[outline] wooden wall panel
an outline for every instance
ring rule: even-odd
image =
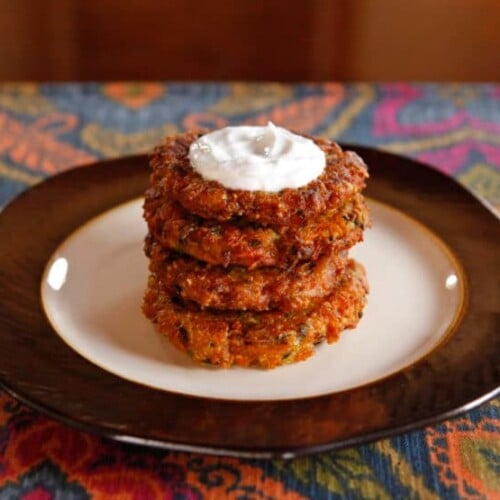
[[[85,75],[90,74],[106,79],[118,76],[124,78],[235,79],[271,79],[279,75],[285,80],[300,79],[307,64],[310,43],[309,28],[310,9],[308,0],[297,0],[290,2],[275,1],[221,0],[206,2],[179,0],[159,1],[129,0],[125,2],[108,0],[103,2],[81,2],[78,6],[81,28],[79,34],[81,46],[85,45],[92,57],[83,58],[82,70]]]
[[[74,77],[79,63],[75,42],[74,9],[74,0],[0,0],[0,80],[17,80],[70,79]]]
[[[500,0],[151,0],[0,0],[0,80],[102,80],[131,79],[220,80],[228,79],[297,81],[306,80],[500,80]]]
[[[415,1],[401,0],[363,0],[352,3],[350,30],[346,34],[346,50],[348,54],[336,68],[338,77],[352,79],[419,80],[498,80],[500,76],[500,0],[420,0]]]

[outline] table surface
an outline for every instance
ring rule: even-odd
[[[500,209],[500,85],[424,84],[315,84],[297,85],[233,83],[229,84],[144,83],[121,82],[100,84],[0,84],[0,205],[4,205],[17,194],[46,177],[95,160],[149,151],[164,135],[195,127],[219,127],[229,124],[265,124],[269,120],[289,128],[342,141],[373,146],[421,160],[456,178],[498,213]],[[33,500],[55,498],[244,498],[500,498],[500,400],[494,400],[458,418],[426,428],[362,446],[288,461],[238,459],[153,450],[116,443],[74,430],[33,411],[0,391],[0,498],[23,498]]]

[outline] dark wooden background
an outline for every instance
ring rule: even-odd
[[[157,0],[0,0],[0,80],[100,80],[131,79],[222,80],[226,79],[298,81],[311,80],[467,80],[484,81],[500,79],[500,0]]]

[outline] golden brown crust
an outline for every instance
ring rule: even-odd
[[[283,312],[310,308],[332,292],[342,278],[347,262],[347,252],[338,253],[331,251],[324,255],[316,262],[303,262],[284,271],[274,267],[266,267],[250,270],[237,266],[225,267],[208,265],[194,259],[172,252],[165,251],[154,241],[150,246],[148,253],[150,257],[150,269],[169,293],[185,300],[196,302],[202,309],[209,308],[220,310],[265,311],[278,309]]]
[[[155,149],[149,161],[152,169],[151,183],[159,196],[168,196],[176,200],[189,211],[204,218],[226,221],[238,216],[263,225],[280,226],[290,224],[301,224],[313,217],[342,205],[350,198],[364,187],[368,174],[365,164],[355,153],[342,151],[338,145],[325,139],[312,138],[325,153],[327,160],[327,165],[322,175],[305,186],[297,189],[285,189],[276,193],[227,189],[218,182],[205,180],[192,168],[188,157],[189,147],[202,133],[193,131],[167,138]]]
[[[234,365],[270,368],[305,359],[313,354],[315,344],[325,340],[333,343],[344,329],[356,326],[362,313],[368,291],[365,273],[362,266],[347,258],[347,250],[362,238],[363,229],[369,224],[368,209],[360,193],[368,176],[365,164],[355,153],[343,152],[337,144],[321,139],[312,138],[325,153],[328,163],[321,176],[300,189],[286,189],[276,193],[231,190],[214,181],[207,181],[191,168],[188,156],[189,146],[203,133],[188,132],[167,139],[152,153],[150,185],[145,197],[144,214],[150,233],[146,240],[145,250],[150,260],[150,276],[143,304],[143,312],[177,348],[188,353],[195,361],[226,367]]]
[[[275,312],[231,312],[203,311],[191,303],[179,304],[165,292],[155,275],[151,274],[143,305],[144,314],[155,323],[159,332],[168,337],[177,348],[188,353],[195,361],[208,363],[223,367],[234,365],[272,368],[282,364],[305,359],[313,354],[315,344],[325,339],[329,342],[335,341],[344,329],[356,326],[362,314],[368,288],[363,267],[353,261],[349,261],[344,281],[334,292],[314,308],[289,313]]]
[[[369,223],[368,209],[361,194],[356,194],[341,207],[320,215],[300,225],[264,227],[245,222],[221,222],[203,219],[188,212],[177,203],[170,199],[153,194],[154,190],[148,190],[145,197],[144,214],[151,236],[164,247],[185,253],[205,262],[226,266],[238,265],[250,268],[265,266],[274,266],[286,268],[298,261],[307,260],[315,261],[325,252],[333,250],[339,252],[362,240],[363,230]]]

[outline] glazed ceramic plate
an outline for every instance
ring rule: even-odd
[[[126,158],[77,169],[53,178],[20,195],[0,216],[0,293],[0,376],[3,386],[16,397],[38,409],[79,428],[129,442],[179,449],[249,456],[291,456],[367,441],[452,416],[494,396],[498,388],[498,265],[499,243],[498,220],[466,191],[449,178],[413,161],[363,148],[356,148],[372,169],[367,194],[375,225],[351,254],[366,266],[371,288],[368,305],[359,327],[342,335],[339,343],[319,346],[316,355],[306,361],[269,371],[238,368],[220,370],[196,365],[157,334],[139,310],[147,275],[147,263],[141,251],[146,229],[141,217],[141,194],[147,183],[147,161],[145,157]]]
[[[334,345],[319,345],[315,356],[303,363],[295,363],[273,370],[235,368],[223,370],[198,365],[155,332],[153,325],[142,315],[140,307],[147,280],[147,262],[142,249],[147,228],[142,218],[142,198],[121,205],[93,219],[73,233],[55,252],[46,267],[41,286],[42,303],[53,328],[70,347],[98,366],[128,380],[163,390],[207,398],[254,401],[306,398],[351,389],[382,378],[410,365],[430,352],[451,333],[461,317],[466,305],[466,279],[460,265],[445,244],[416,221],[386,205],[369,200],[374,227],[366,233],[364,243],[356,246],[350,253],[366,266],[371,292],[362,320],[354,332],[347,331]]]

